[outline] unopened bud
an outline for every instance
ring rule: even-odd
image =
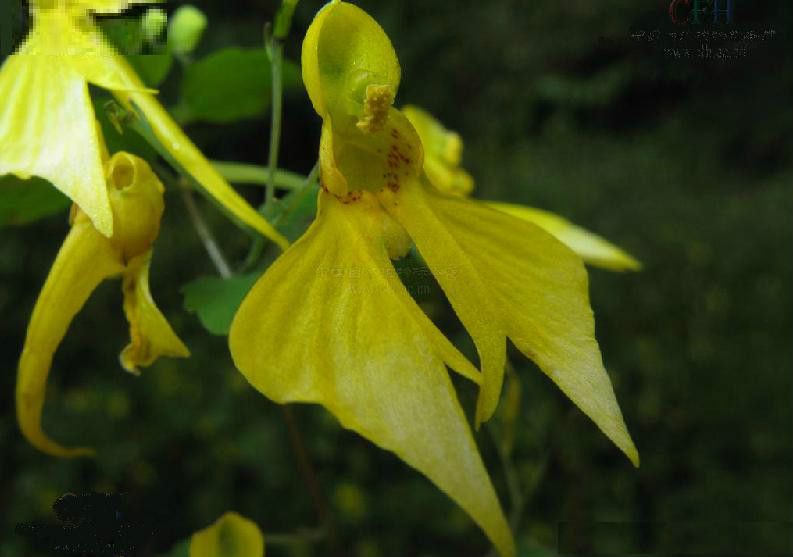
[[[173,52],[178,55],[190,54],[198,45],[207,26],[207,18],[204,13],[194,6],[190,5],[184,5],[177,9],[172,16],[170,20],[169,27],[168,44]]]
[[[160,8],[149,8],[144,14],[141,20],[141,27],[144,39],[149,43],[156,43],[163,32],[168,22],[168,17],[166,12]]]

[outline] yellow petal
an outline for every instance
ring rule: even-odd
[[[467,196],[472,192],[474,185],[472,177],[460,167],[463,145],[460,136],[456,133],[447,129],[429,113],[415,106],[406,106],[401,110],[414,127],[421,139],[424,149],[424,169],[430,182],[439,190],[448,194],[460,196]]]
[[[603,238],[582,228],[555,214],[538,209],[519,205],[492,202],[488,204],[494,208],[537,225],[554,236],[580,256],[586,263],[614,271],[637,271],[641,269],[641,263],[626,252]]]
[[[120,359],[123,368],[132,373],[138,373],[138,367],[147,367],[156,361],[160,356],[181,357],[189,357],[189,351],[175,333],[152,299],[149,287],[149,269],[151,258],[151,251],[130,261],[125,272],[122,287],[124,298],[124,310],[130,325],[130,344],[121,352]]]
[[[85,449],[64,449],[48,439],[41,431],[40,422],[47,378],[53,354],[64,335],[73,317],[99,282],[105,278],[123,273],[124,306],[130,325],[131,344],[121,354],[122,364],[130,371],[136,371],[136,366],[149,366],[159,355],[188,356],[187,350],[171,329],[151,299],[148,284],[148,271],[152,244],[158,235],[160,220],[164,209],[162,184],[143,160],[123,152],[115,155],[107,161],[107,179],[115,227],[113,235],[108,240],[97,232],[84,212],[74,205],[72,213],[73,226],[56,260],[34,310],[20,364],[17,391],[18,416],[22,432],[41,450],[60,456],[76,456],[90,452]]]
[[[19,52],[10,56],[0,70],[0,160],[0,174],[12,173],[22,177],[39,176],[48,180],[78,205],[105,236],[111,236],[113,229],[112,214],[104,179],[98,134],[94,114],[85,80],[58,56],[30,53],[37,50],[41,35],[34,32]]]
[[[217,171],[181,129],[153,95],[139,91],[114,91],[115,97],[129,109],[136,108],[142,112],[161,145],[165,147],[177,163],[187,172],[223,207],[242,222],[273,241],[284,250],[290,243],[279,232],[238,194],[232,187]],[[119,64],[127,65],[125,61],[119,59]],[[133,70],[127,66],[128,71],[132,74]]]
[[[59,64],[67,65],[83,76],[86,81],[103,88],[111,90],[149,90],[140,82],[132,77],[117,63],[112,46],[108,43],[91,18],[87,16],[74,15],[62,7],[57,7],[52,9],[40,9],[34,11],[34,24],[31,31],[29,52],[56,58]]]
[[[264,536],[256,523],[234,512],[227,512],[210,526],[193,534],[190,541],[189,552],[189,557],[264,557],[265,553]]]
[[[106,171],[115,228],[111,242],[122,255],[123,261],[129,261],[149,251],[158,236],[164,208],[164,187],[145,160],[125,152],[118,152],[107,162]]]
[[[145,161],[128,153],[120,152],[111,158],[107,166],[107,174],[116,229],[111,242],[127,263],[123,278],[124,308],[130,327],[131,342],[122,352],[120,358],[123,368],[132,373],[138,373],[138,366],[150,366],[159,356],[187,357],[190,353],[173,331],[153,301],[149,288],[149,270],[152,246],[158,235],[161,218],[164,212],[163,185]]]
[[[46,383],[53,356],[75,314],[79,311],[91,293],[102,280],[122,272],[123,266],[115,250],[108,239],[98,233],[84,217],[73,226],[58,254],[36,303],[27,332],[25,343],[19,365],[16,392],[17,415],[21,430],[30,443],[42,451],[55,456],[70,457],[91,454],[89,449],[66,449],[48,438],[41,428],[41,417],[46,389]]]
[[[363,115],[364,100],[369,86],[380,87],[389,92],[392,100],[399,86],[401,70],[391,42],[377,22],[357,6],[344,2],[335,1],[326,5],[317,15],[309,28],[303,43],[302,56],[303,80],[315,109],[323,118],[330,115],[335,125],[345,129],[351,125],[347,120],[353,115],[353,121]]]
[[[459,167],[462,153],[462,142],[459,135],[447,129],[429,113],[415,106],[405,106],[402,110],[416,130],[421,139],[424,149],[424,169],[429,180],[437,189],[446,194],[463,197],[470,194],[473,188],[473,180],[470,175]],[[512,215],[536,224],[553,235],[578,254],[587,263],[614,271],[639,270],[642,266],[636,259],[601,237],[571,223],[565,219],[552,213],[520,205],[491,202],[491,206]]]
[[[433,213],[425,218],[436,218],[464,253],[460,256],[477,269],[488,294],[477,301],[481,307],[490,301],[497,305],[506,325],[509,337],[522,352],[533,360],[587,416],[638,466],[639,456],[626,427],[594,336],[594,321],[588,298],[588,278],[580,258],[553,237],[535,225],[487,207],[474,201],[440,196],[427,192],[423,211]],[[414,236],[421,251],[423,244]]]
[[[317,13],[307,31],[302,43],[301,58],[302,78],[315,111],[321,116],[327,113],[322,90],[318,53],[319,38],[325,18],[338,3],[337,1],[329,1]]]
[[[323,120],[323,124],[320,139],[319,156],[321,171],[320,171],[322,186],[327,189],[332,193],[340,197],[348,196],[349,191],[349,187],[347,179],[340,171],[337,165],[334,147],[334,136],[330,120]]]
[[[125,10],[133,4],[154,4],[166,1],[164,0],[75,0],[77,4],[85,9],[90,10],[96,13],[105,14],[117,14]]]
[[[458,134],[445,128],[441,123],[430,114],[419,107],[408,105],[402,108],[402,112],[413,125],[421,139],[426,154],[434,157],[451,166],[459,166],[462,158],[462,140]]]
[[[461,168],[451,166],[444,164],[438,159],[427,156],[424,163],[424,169],[430,182],[439,190],[450,195],[461,196],[466,196],[470,195],[474,188],[474,180],[466,171]]]
[[[323,404],[345,426],[395,454],[424,474],[472,516],[505,557],[515,555],[512,538],[444,364],[471,366],[446,342],[417,306],[397,277],[382,241],[382,211],[366,192],[359,201],[344,205],[328,194],[321,193],[319,216],[306,234],[270,267],[245,299],[231,327],[230,344],[234,362],[254,387],[278,403],[309,402]],[[455,354],[456,364],[447,358],[449,350]]]
[[[380,196],[385,207],[405,229],[414,241],[420,253],[427,263],[463,324],[473,339],[480,357],[483,381],[477,408],[476,418],[477,426],[491,417],[499,401],[506,360],[506,329],[502,316],[488,301],[491,297],[490,287],[483,279],[483,268],[479,268],[468,256],[465,248],[431,207],[427,203],[420,184],[416,182],[400,189],[398,193],[383,192]]]

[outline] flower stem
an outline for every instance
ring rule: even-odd
[[[266,187],[265,204],[271,204],[275,198],[275,177],[278,165],[282,119],[282,111],[283,89],[282,78],[283,56],[283,46],[280,39],[275,36],[271,37],[268,51],[270,55],[272,84],[272,118],[270,134],[270,145],[268,163],[269,178]]]
[[[495,427],[489,422],[486,427],[491,437],[492,441],[500,460],[512,508],[510,513],[509,520],[510,526],[513,531],[517,528],[521,517],[525,500],[515,467],[510,455],[501,440]]]
[[[330,544],[335,551],[338,541],[336,535],[335,528],[324,497],[318,481],[318,475],[310,459],[303,443],[301,434],[291,409],[288,405],[282,405],[283,416],[289,433],[290,441],[298,462],[298,466],[303,477],[310,495],[314,504],[317,519],[323,530],[327,532]]]

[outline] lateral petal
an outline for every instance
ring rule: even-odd
[[[92,292],[104,279],[117,275],[123,271],[123,265],[117,252],[111,245],[109,240],[97,232],[86,219],[73,226],[59,252],[38,298],[28,328],[24,347],[19,364],[16,391],[17,416],[21,431],[31,444],[43,452],[56,456],[67,457],[91,455],[93,450],[82,448],[65,448],[50,439],[41,429],[41,417],[46,391],[46,383],[54,354],[72,320]]]
[[[442,225],[457,241],[474,267],[481,270],[482,280],[498,305],[505,321],[509,337],[521,351],[535,362],[587,416],[638,466],[639,457],[623,419],[594,334],[594,320],[588,297],[588,278],[581,260],[570,250],[539,227],[473,201],[440,196],[428,191],[425,196],[427,205]]]
[[[46,179],[70,198],[86,213],[100,232],[109,237],[113,231],[113,219],[107,192],[100,153],[100,143],[93,109],[85,80],[58,56],[30,53],[38,48],[34,39],[39,35],[33,35],[19,52],[8,57],[0,72],[0,137],[0,174],[12,173],[23,178],[38,176]]]
[[[464,245],[429,204],[420,184],[414,181],[394,194],[385,190],[380,195],[381,200],[388,211],[407,231],[449,300],[454,310],[474,341],[480,358],[483,379],[476,414],[477,426],[491,417],[499,402],[506,360],[506,328],[502,317],[489,301],[493,295],[483,278],[481,268],[476,268],[476,262],[469,257]]]
[[[147,367],[155,362],[161,356],[189,358],[190,352],[173,330],[154,302],[149,289],[149,270],[152,252],[150,251],[129,262],[123,278],[122,288],[124,297],[124,310],[130,326],[130,335],[131,341],[123,350],[120,355],[121,364],[128,372],[138,374],[138,367]]]
[[[328,194],[321,193],[319,216],[307,233],[269,268],[245,299],[232,325],[229,344],[236,365],[255,388],[278,403],[307,402],[323,404],[342,424],[398,456],[425,475],[471,515],[504,556],[514,556],[513,540],[444,364],[446,346],[440,348],[426,330],[432,326],[399,281],[381,238],[382,211],[367,193],[359,201],[344,205]]]
[[[580,256],[586,263],[614,271],[637,271],[641,269],[641,263],[629,254],[600,236],[574,224],[562,217],[550,212],[526,206],[505,203],[487,202],[489,206],[526,221],[533,223],[551,234]]]

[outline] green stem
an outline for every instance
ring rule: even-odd
[[[216,268],[220,276],[225,279],[231,278],[233,273],[214,236],[203,218],[190,190],[186,184],[183,184],[181,188],[182,197],[195,230],[199,238],[202,242],[212,262]]]
[[[267,185],[270,179],[270,169],[266,167],[249,164],[235,162],[217,161],[211,161],[214,168],[227,180],[232,183],[260,185]],[[276,169],[274,173],[274,184],[276,188],[287,190],[293,190],[300,189],[307,178],[300,174],[280,169]]]
[[[317,519],[322,528],[328,535],[331,546],[336,546],[338,541],[332,517],[328,510],[328,506],[321,489],[316,470],[305,448],[299,428],[289,405],[282,405],[281,407],[294,453],[297,459],[298,468],[304,480],[305,485],[314,504]]]
[[[282,82],[283,48],[282,42],[278,38],[272,37],[269,52],[270,52],[272,85],[272,117],[269,154],[268,163],[269,177],[266,187],[265,203],[270,204],[275,198],[275,175],[277,170],[282,121],[282,105],[283,87]]]

